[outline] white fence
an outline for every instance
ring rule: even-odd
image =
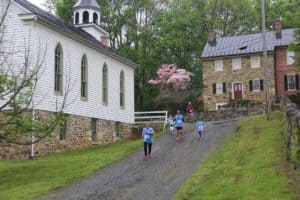
[[[149,111],[147,112],[135,112],[135,124],[163,124],[163,130],[167,124],[168,112],[169,111]]]

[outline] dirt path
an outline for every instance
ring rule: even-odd
[[[185,140],[177,143],[174,136],[168,135],[155,142],[153,145],[152,159],[147,161],[143,161],[143,152],[142,148],[136,153],[127,159],[120,162],[110,167],[88,177],[68,187],[56,190],[41,199],[46,200],[54,199],[52,200],[166,200],[171,199],[177,190],[201,163],[218,145],[225,136],[233,130],[233,122],[228,121],[223,123],[213,124],[208,124],[204,137],[200,141],[193,126],[189,124],[185,124]]]

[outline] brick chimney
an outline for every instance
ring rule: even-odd
[[[211,46],[216,46],[217,42],[216,41],[216,32],[214,31],[209,31],[208,34],[208,44]]]
[[[281,39],[282,37],[282,30],[281,32],[282,28],[282,23],[281,19],[277,19],[276,21],[275,19],[274,26],[274,30],[276,39]]]
[[[103,35],[105,36],[101,36],[101,43],[107,47],[110,47],[109,42],[109,36],[107,35]]]

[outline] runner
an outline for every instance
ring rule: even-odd
[[[177,131],[176,138],[177,141],[184,138],[183,135],[183,126],[184,118],[180,111],[181,110],[177,110],[177,114],[175,115],[174,119],[176,126]]]
[[[173,135],[174,133],[174,121],[172,116],[170,114],[167,120],[167,122],[169,129],[169,134]]]
[[[191,101],[189,101],[185,108],[186,108],[187,116],[187,122],[192,122],[193,119],[193,115],[194,109],[192,104]]]
[[[151,159],[151,150],[153,142],[153,138],[154,132],[153,128],[150,127],[149,124],[146,124],[146,128],[145,126],[142,131],[142,136],[144,143],[144,160],[148,160]]]
[[[201,139],[202,135],[203,135],[204,129],[206,125],[204,121],[201,119],[195,123],[196,127],[197,130],[199,135],[199,139]]]

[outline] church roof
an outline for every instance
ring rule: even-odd
[[[97,49],[101,50],[104,54],[112,56],[122,62],[127,64],[132,67],[136,67],[138,65],[137,64],[133,62],[116,51],[112,49],[107,47],[91,35],[85,31],[72,25],[65,23],[64,21],[48,12],[47,12],[32,4],[26,0],[15,0],[18,4],[22,6],[34,14],[40,19],[49,23],[52,24],[60,29],[65,33],[68,34],[72,34],[76,36],[82,40],[86,42]]]
[[[96,0],[78,0],[74,6],[73,5],[74,10],[76,8],[95,8],[100,9],[100,7]]]

